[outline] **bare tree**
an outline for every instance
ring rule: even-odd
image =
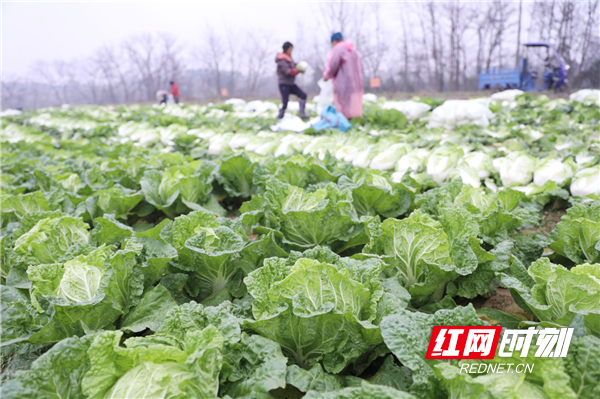
[[[348,40],[352,41],[361,54],[365,78],[381,77],[382,90],[391,91],[437,91],[475,89],[479,71],[483,68],[512,64],[514,53],[519,60],[519,43],[527,36],[534,41],[545,41],[554,45],[565,61],[570,64],[569,77],[572,87],[600,87],[600,38],[598,34],[600,0],[550,0],[518,3],[499,0],[471,3],[462,0],[432,1],[400,5],[336,2],[311,5],[318,18],[296,22],[295,38],[275,38],[268,32],[227,29],[223,36],[208,26],[196,51],[182,51],[185,47],[172,36],[160,34],[134,36],[120,43],[102,46],[90,59],[42,61],[33,64],[27,77],[19,78],[11,77],[2,79],[2,106],[22,106],[26,108],[49,105],[95,103],[99,104],[154,100],[156,91],[167,87],[169,80],[181,80],[182,94],[204,99],[220,95],[222,88],[227,87],[230,95],[257,96],[272,96],[276,94],[274,55],[283,40],[293,40],[295,47],[294,60],[306,59],[311,66],[310,73],[298,77],[298,81],[306,91],[314,93],[317,89],[316,81],[321,77],[330,48],[329,37],[332,32],[340,30]],[[193,65],[185,63],[187,53],[195,54]]]
[[[221,89],[223,88],[222,81],[222,75],[226,57],[226,48],[220,35],[218,35],[212,27],[208,26],[207,25],[204,37],[204,42],[198,54],[201,64],[208,68],[214,76],[214,88],[215,96],[220,96]]]
[[[130,62],[137,73],[138,79],[137,86],[144,91],[144,99],[149,100],[153,98],[155,93],[158,89],[158,83],[156,78],[155,69],[157,46],[153,36],[147,34],[132,38],[124,43],[124,47]]]
[[[386,54],[386,49],[383,39],[384,33],[384,29],[381,18],[381,4],[377,3],[370,3],[370,13],[373,18],[372,19],[371,24],[366,24],[371,28],[367,33],[367,39],[361,43],[361,52],[363,64],[369,77],[381,77],[380,75]]]
[[[476,25],[475,29],[477,38],[476,73],[480,72],[483,66],[484,58],[484,53],[486,44],[490,31],[488,28],[488,21],[489,11],[482,13],[478,10],[474,10],[472,16],[473,20],[476,21]]]
[[[449,78],[452,89],[456,91],[459,87],[460,54],[461,36],[464,31],[461,20],[462,8],[460,4],[454,1],[444,5],[450,25],[449,34],[449,54],[450,74]]]
[[[573,67],[569,74],[576,76],[571,80],[575,88],[582,84],[583,77],[587,75],[586,71],[599,57],[599,52],[592,49],[598,30],[598,15],[599,9],[598,0],[576,1],[562,1],[558,2],[553,0],[546,2],[535,2],[532,12],[532,26],[529,32],[543,40],[555,45],[558,52],[565,61]]]
[[[353,4],[342,2],[334,2],[330,3],[320,3],[320,13],[324,21],[324,24],[329,34],[339,31],[343,32],[347,32],[348,28],[350,27],[352,15],[352,10]]]
[[[272,53],[272,49],[270,35],[266,34],[260,34],[256,32],[246,33],[247,42],[245,46],[244,55],[244,61],[246,65],[245,71],[246,77],[246,85],[245,94],[248,96],[254,95],[257,89],[258,83],[264,75],[266,70],[273,70],[268,68],[267,63]]]
[[[416,55],[419,61],[418,64],[420,70],[424,65],[427,72],[427,81],[432,83],[433,79],[431,65],[429,61],[429,39],[430,35],[421,34],[422,45],[420,50],[418,50]],[[417,12],[419,16],[419,26],[421,30],[421,33],[425,32],[424,22],[424,18],[421,17],[421,13]],[[420,9],[417,11],[421,11]]]
[[[181,61],[178,54],[179,50],[175,38],[167,34],[151,35],[147,34],[134,37],[124,43],[124,47],[129,61],[134,69],[137,73],[138,79],[137,86],[142,92],[145,100],[153,100],[156,92],[162,87],[165,87],[169,80],[176,79],[182,71]]]
[[[113,67],[110,61],[108,56],[113,50],[109,47],[103,47],[98,50],[93,58],[93,62],[95,62],[100,72],[108,92],[109,101],[113,103],[117,103],[119,101],[117,95],[117,79],[116,72]]]
[[[51,90],[54,95],[55,100],[53,105],[59,105],[68,101],[65,88],[67,83],[64,75],[60,73],[62,68],[63,62],[58,61],[53,63],[49,63],[44,61],[39,61],[33,66],[32,70],[33,74],[43,81]]]
[[[588,59],[588,53],[592,53],[599,54],[598,41],[596,39],[596,48],[594,52],[590,51],[593,43],[593,28],[598,26],[598,22],[599,0],[587,1],[587,7],[584,12],[584,17],[586,21],[583,34],[580,38],[580,45],[578,51],[580,55],[579,64],[579,72],[574,82],[574,87],[580,87],[583,79],[589,67],[587,64]]]
[[[502,66],[504,58],[503,43],[506,39],[507,31],[514,26],[514,22],[510,22],[510,16],[514,14],[512,9],[512,4],[504,2],[500,0],[495,0],[489,6],[486,18],[485,23],[489,32],[487,47],[487,53],[486,68],[490,68],[492,65],[495,50],[497,50],[497,66]]]
[[[103,46],[96,54],[95,59],[98,64],[107,84],[110,97],[112,102],[118,102],[122,97],[122,101],[127,102],[131,101],[132,97],[131,78],[131,73],[129,73],[130,66],[125,52],[126,48],[125,44],[118,46]]]
[[[229,30],[226,37],[227,51],[227,57],[229,72],[229,95],[235,95],[237,88],[238,67],[239,51],[240,51],[236,35],[233,31]]]
[[[80,63],[75,63],[74,66],[77,70],[79,77],[80,75],[81,84],[73,85],[85,99],[87,103],[97,104],[106,102],[101,98],[102,94],[101,79],[102,81],[102,73],[101,69],[94,59],[90,58]]]
[[[437,91],[442,91],[445,89],[444,74],[445,67],[444,56],[444,48],[441,37],[442,37],[441,28],[439,21],[439,16],[437,6],[434,2],[428,2],[426,5],[426,11],[423,17],[427,19],[427,24],[421,24],[423,30],[421,33],[424,35],[430,35],[432,39],[431,53],[431,57],[434,67],[432,88]]]
[[[2,80],[1,84],[2,90],[2,106],[6,108],[19,108],[23,107],[25,100],[25,93],[23,89],[24,83],[22,79],[18,77],[10,76],[7,78]]]
[[[519,0],[519,4],[518,23],[517,38],[516,59],[515,64],[518,65],[520,60],[520,51],[521,43],[520,45],[521,37],[522,17],[522,9],[523,7],[522,0]]]

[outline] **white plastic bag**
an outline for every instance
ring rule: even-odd
[[[288,102],[287,111],[294,112],[298,112],[300,107],[298,101],[290,101]]]
[[[275,132],[288,131],[296,132],[298,133],[310,128],[311,124],[310,121],[306,122],[297,116],[289,114],[287,114],[275,125],[271,126],[271,130]]]
[[[320,116],[321,111],[326,107],[333,104],[334,99],[333,86],[331,80],[325,81],[321,78],[317,83],[320,88],[320,92],[317,104],[317,112]]]

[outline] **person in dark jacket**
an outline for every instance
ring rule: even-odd
[[[300,117],[304,119],[308,117],[305,112],[307,95],[295,83],[295,78],[298,73],[302,72],[296,68],[296,64],[293,60],[291,56],[293,49],[293,45],[289,42],[285,42],[282,47],[284,49],[282,53],[277,54],[275,61],[277,65],[277,72],[279,87],[282,99],[282,106],[279,112],[279,119],[282,119],[286,111],[290,94],[296,95],[300,100],[299,105]]]
[[[160,90],[156,92],[156,97],[159,102],[159,105],[167,105],[168,95],[170,94],[166,91],[164,90]]]

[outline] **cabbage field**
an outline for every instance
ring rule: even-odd
[[[597,91],[560,99],[509,92],[482,99],[391,101],[365,94],[364,114],[346,134],[335,130],[318,132],[292,115],[297,103],[290,103],[286,119],[276,126],[276,103],[230,99],[226,104],[149,106],[92,106],[4,112],[2,118],[1,232],[2,398],[419,398],[600,398],[600,103]],[[572,327],[574,331],[567,357],[512,357],[487,360],[425,360],[433,326],[489,326],[513,329]],[[461,364],[500,362],[536,364],[532,373],[459,373]],[[316,116],[316,101],[306,108]],[[302,126],[294,133],[284,126]]]

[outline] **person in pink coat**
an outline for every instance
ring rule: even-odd
[[[363,77],[360,56],[352,43],[344,40],[341,32],[336,32],[331,37],[332,48],[328,56],[326,68],[323,74],[324,81],[332,80],[334,91],[334,104],[337,111],[342,113],[348,119],[362,116]]]

